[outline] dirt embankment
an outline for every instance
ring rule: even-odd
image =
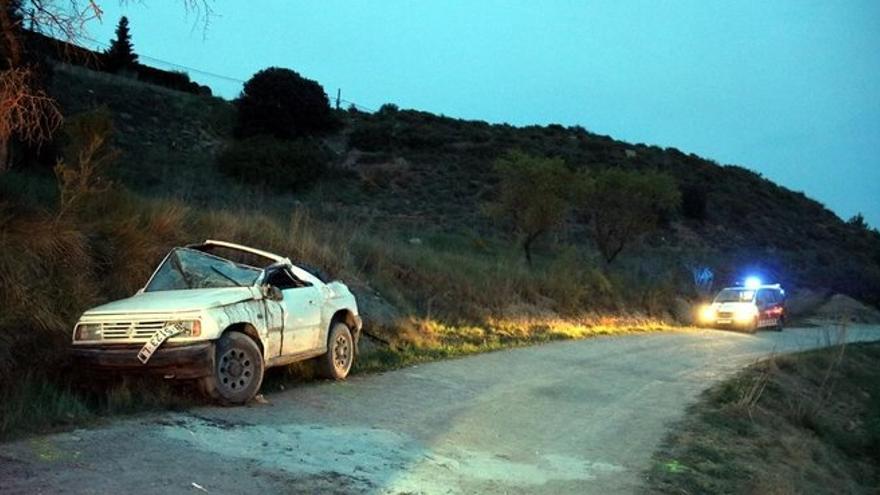
[[[800,323],[816,320],[825,322],[875,324],[880,324],[880,310],[843,294],[832,294],[827,290],[800,289],[787,298],[786,307],[791,320]]]
[[[866,305],[850,297],[840,294],[835,294],[830,298],[816,310],[816,316],[822,318],[834,321],[843,321],[851,323],[858,323],[875,324],[880,323],[880,311],[872,307]]]

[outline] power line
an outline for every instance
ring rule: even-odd
[[[211,77],[245,85],[246,81],[235,77],[216,73],[157,58],[147,55],[137,54],[140,59],[146,60],[185,70],[190,73],[196,73]],[[357,108],[370,112],[375,112],[375,110],[360,104],[346,99],[339,98],[339,102],[353,105]],[[109,48],[109,44],[85,36],[85,40],[91,42],[100,47]],[[335,101],[337,98],[333,97],[325,92],[328,99]]]
[[[149,56],[149,55],[138,54],[138,58],[172,66],[180,69],[184,69],[188,71],[226,80],[243,84],[247,81],[230,76],[215,73],[169,61]],[[91,38],[85,38],[86,40],[96,44],[100,47],[109,48],[110,45]]]

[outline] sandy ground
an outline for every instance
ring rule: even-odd
[[[830,326],[749,335],[711,330],[680,333],[608,337],[512,350],[413,367],[394,372],[354,377],[343,383],[315,383],[268,396],[270,404],[236,408],[203,407],[186,412],[143,415],[99,427],[27,439],[0,446],[0,493],[379,493],[506,493],[632,493],[639,488],[652,454],[670,422],[681,417],[686,406],[708,385],[767,355],[829,345],[839,338]],[[880,326],[851,326],[845,336],[848,341],[880,340]]]

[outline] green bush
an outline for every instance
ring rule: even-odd
[[[235,132],[240,138],[266,134],[281,138],[293,138],[320,133],[333,129],[337,124],[332,114],[327,97],[322,86],[317,82],[303,77],[295,71],[283,68],[271,67],[257,73],[245,83],[241,96],[235,102],[238,112],[238,126]]]
[[[234,143],[218,157],[218,166],[222,173],[249,183],[267,185],[277,189],[298,189],[313,182],[326,172],[329,160],[328,152],[318,143],[306,138],[290,141],[279,140],[269,136],[256,136]]]
[[[377,121],[362,121],[355,127],[350,136],[350,147],[369,152],[391,151],[393,144],[393,126],[392,122],[385,120]]]
[[[701,221],[706,220],[707,210],[707,193],[705,189],[696,185],[689,185],[681,188],[681,207],[682,213],[685,218]]]

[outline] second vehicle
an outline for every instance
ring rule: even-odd
[[[755,285],[725,288],[718,293],[711,304],[702,307],[699,311],[698,319],[700,325],[710,327],[733,327],[753,332],[760,328],[770,328],[781,331],[785,322],[785,309],[784,305],[785,293],[779,284],[767,285]]]

